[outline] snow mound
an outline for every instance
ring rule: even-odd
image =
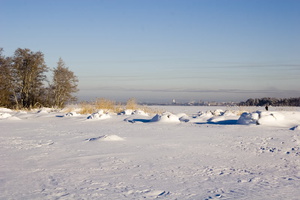
[[[300,116],[299,112],[287,112],[289,111],[283,112],[267,112],[255,111],[257,112],[250,113],[246,112],[241,115],[238,121],[238,124],[245,124],[243,125],[253,124],[270,126],[285,127],[294,127],[300,123]]]
[[[190,121],[190,117],[186,114],[184,113],[180,113],[175,115],[179,118],[180,121],[185,122],[189,122]]]
[[[75,112],[69,112],[64,115],[67,117],[79,116],[81,115]]]
[[[88,116],[87,119],[103,120],[106,119],[111,118],[111,117],[108,113],[104,113],[104,112],[103,110],[99,110],[99,111]]]
[[[135,110],[129,109],[127,109],[119,113],[119,115],[132,115],[134,111]]]
[[[196,115],[192,120],[189,121],[194,122],[206,122],[212,118],[214,116],[212,112],[211,111],[207,111],[205,112],[201,111],[197,113],[197,117]]]
[[[22,120],[20,118],[10,115],[12,114],[6,113],[0,113],[0,119],[15,120]]]
[[[104,135],[102,136],[101,136],[93,138],[85,139],[88,141],[97,141],[95,140],[104,141],[124,141],[124,139],[116,135]]]
[[[124,139],[116,135],[105,135],[101,137],[100,140],[103,141],[123,141]]]
[[[252,113],[244,112],[240,117],[237,122],[239,124],[246,125],[253,124],[257,124],[257,122],[259,118],[259,114],[258,112]]]
[[[224,111],[220,109],[216,109],[218,110],[211,111],[212,115],[216,116],[220,116],[224,114]]]
[[[271,112],[273,113],[265,112],[261,112],[260,115],[260,117],[257,122],[260,125],[279,125],[279,123],[284,123],[285,119],[285,116],[282,114],[278,112]]]
[[[11,114],[7,113],[0,113],[0,119],[6,119],[12,117]]]
[[[13,116],[8,118],[10,120],[22,120],[20,118]]]
[[[180,122],[179,117],[171,113],[167,112],[166,112],[161,115],[158,114],[154,116],[151,120],[151,122],[157,122],[172,123]]]

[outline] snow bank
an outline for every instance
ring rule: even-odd
[[[87,119],[103,120],[106,119],[111,118],[111,117],[108,113],[104,113],[104,112],[103,110],[99,110],[99,111],[88,116]]]
[[[160,115],[160,114],[155,115],[151,120],[151,122],[158,122],[169,123],[173,123],[180,122],[179,118],[177,118],[179,117],[171,113],[167,112],[164,113]]]
[[[291,127],[300,124],[300,113],[298,112],[290,112],[286,111],[278,112],[267,112],[255,111],[257,112],[250,113],[246,112],[241,115],[238,121],[238,124],[242,124],[246,125],[253,124],[270,126],[287,127]]]

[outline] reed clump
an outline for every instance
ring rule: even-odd
[[[91,114],[100,110],[102,110],[105,112],[117,113],[117,114],[122,112],[126,110],[141,110],[147,113],[151,114],[162,113],[162,111],[155,109],[142,105],[140,105],[137,103],[135,98],[130,98],[126,103],[126,104],[117,103],[114,101],[107,99],[103,98],[99,98],[92,102],[81,102],[79,105],[79,111],[77,111],[81,114]]]

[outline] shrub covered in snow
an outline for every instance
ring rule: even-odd
[[[106,114],[103,110],[99,110],[99,111],[92,114],[87,117],[87,119],[94,119],[101,120],[111,118],[111,117],[107,112]]]
[[[242,113],[242,114],[238,120],[238,122],[236,123],[246,125],[253,124],[257,124],[257,120],[259,119],[259,113],[255,112],[256,113],[250,113],[246,112]]]

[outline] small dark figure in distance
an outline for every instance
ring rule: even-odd
[[[265,106],[266,111],[268,111],[268,105]]]

